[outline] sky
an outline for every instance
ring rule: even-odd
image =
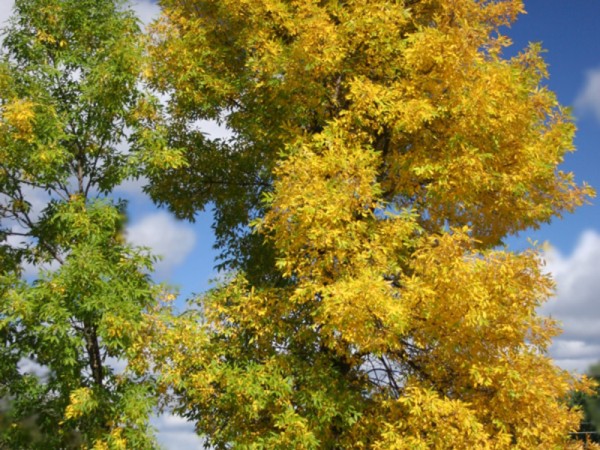
[[[575,140],[577,151],[566,156],[562,169],[574,172],[577,181],[585,181],[600,191],[600,52],[597,46],[600,36],[600,3],[596,0],[525,0],[526,13],[506,32],[513,39],[514,48],[521,49],[531,42],[540,42],[546,51],[544,57],[549,66],[549,78],[545,82],[556,94],[562,104],[571,107],[578,129]],[[563,334],[555,339],[549,353],[561,367],[582,372],[600,360],[600,211],[597,198],[591,204],[583,207],[559,220],[555,220],[534,232],[526,232],[508,242],[511,247],[518,248],[524,245],[527,237],[543,242],[547,241],[552,247],[546,254],[546,269],[553,274],[557,287],[556,296],[540,309],[542,313],[558,319],[563,323]]]
[[[600,0],[525,0],[527,15],[522,15],[512,27],[503,31],[514,40],[506,55],[511,55],[524,48],[531,42],[541,42],[546,52],[544,56],[549,66],[549,79],[544,82],[556,93],[561,104],[571,108],[578,128],[575,142],[578,151],[567,156],[561,169],[574,172],[579,183],[585,181],[600,190],[600,52],[597,48],[600,37]],[[564,333],[555,339],[549,353],[559,366],[569,370],[584,372],[591,364],[600,361],[600,209],[595,205],[599,200],[593,200],[591,205],[587,205],[536,230],[530,230],[507,240],[509,249],[521,250],[528,246],[528,238],[550,244],[545,254],[546,268],[553,276],[557,286],[556,295],[541,308],[541,313],[562,321]],[[177,221],[166,211],[157,209],[141,191],[142,181],[122,185],[116,194],[128,198],[130,219],[127,236],[132,243],[150,247],[164,258],[156,267],[155,278],[179,288],[182,298],[205,291],[217,274],[213,268],[214,251],[210,212],[200,214],[195,224]],[[180,418],[166,414],[153,419],[160,440],[166,449],[186,450],[200,447],[201,442],[193,432],[192,425]],[[131,2],[143,22],[147,23],[159,14],[159,7],[152,0],[139,0]],[[0,0],[0,23],[10,14],[14,0]],[[225,131],[207,122],[204,131],[216,137]]]

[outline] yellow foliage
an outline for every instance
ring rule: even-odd
[[[73,391],[70,395],[70,402],[65,411],[65,419],[76,419],[81,417],[95,407],[95,403],[92,397],[93,394],[91,389],[83,387]]]
[[[3,112],[2,116],[3,122],[13,129],[15,138],[21,140],[31,143],[34,137],[33,133],[33,129],[35,114],[34,109],[35,105],[32,101],[26,100],[15,100],[3,106]]]
[[[586,389],[587,382],[555,367],[545,352],[559,329],[555,322],[536,313],[553,292],[553,282],[540,271],[540,258],[534,251],[514,253],[496,247],[507,235],[536,226],[584,203],[594,192],[557,168],[572,147],[574,125],[553,94],[540,84],[547,72],[537,45],[508,60],[501,53],[510,42],[500,31],[523,11],[522,1],[428,0],[419,1],[173,0],[164,2],[164,13],[156,28],[151,50],[155,58],[149,72],[159,89],[174,89],[172,110],[177,117],[218,117],[229,110],[226,121],[239,139],[270,173],[274,188],[265,196],[265,213],[252,223],[274,250],[280,281],[251,284],[241,274],[200,300],[201,311],[155,328],[161,338],[153,352],[166,384],[180,396],[181,406],[214,444],[256,448],[517,449],[577,447],[568,436],[579,424],[579,412],[568,407],[565,400],[571,390]]]
[[[110,448],[106,442],[100,440],[96,440],[94,444],[93,450],[110,450]]]

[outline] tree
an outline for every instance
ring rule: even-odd
[[[227,266],[234,271],[229,280],[197,301],[199,307],[171,321],[152,323],[159,337],[150,346],[163,383],[176,394],[178,412],[196,423],[197,430],[216,448],[522,448],[565,448],[578,445],[568,438],[578,425],[579,413],[566,404],[571,389],[587,389],[585,382],[554,366],[546,354],[548,343],[559,331],[555,322],[536,313],[552,291],[552,281],[543,273],[535,250],[515,253],[501,247],[504,237],[537,226],[582,204],[593,192],[587,185],[576,186],[572,175],[557,169],[565,154],[573,149],[574,124],[543,83],[547,71],[536,44],[511,59],[502,55],[510,40],[501,33],[524,10],[521,0],[296,1],[292,0],[163,0],[163,16],[154,29],[150,75],[155,87],[170,95],[171,145],[186,147],[187,167],[172,169],[169,177],[154,177],[148,192],[179,215],[190,218],[210,202],[216,209],[215,231]],[[198,132],[197,119],[216,119],[230,128],[234,136],[228,141],[212,141]]]
[[[583,416],[579,429],[581,439],[585,440],[589,440],[600,444],[600,388],[598,383],[600,383],[600,364],[596,363],[589,368],[587,372],[588,376],[595,381],[596,385],[593,391],[585,393],[579,392],[574,393],[572,400],[573,404],[582,408]]]
[[[167,148],[160,136],[160,125],[148,125],[159,113],[156,100],[143,90],[140,77],[143,66],[143,41],[136,16],[119,0],[16,0],[13,17],[3,33],[3,50],[0,65],[0,259],[0,396],[7,412],[3,414],[0,445],[12,448],[46,448],[147,449],[156,447],[147,419],[156,403],[153,377],[130,364],[125,370],[115,370],[115,364],[125,364],[134,357],[143,338],[143,317],[156,309],[164,290],[150,281],[152,258],[145,250],[131,247],[124,239],[125,202],[110,197],[113,190],[125,180],[178,163],[178,152]],[[37,365],[37,374],[23,369],[25,363]]]

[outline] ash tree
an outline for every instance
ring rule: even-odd
[[[153,259],[146,250],[130,246],[124,238],[125,203],[112,193],[122,182],[181,163],[178,152],[167,148],[155,118],[159,116],[158,102],[144,90],[140,77],[144,62],[143,40],[138,20],[125,3],[119,0],[16,0],[12,17],[3,30],[0,69],[0,393],[4,410],[0,431],[0,448],[45,448],[148,449],[156,446],[147,418],[156,404],[155,382],[140,364],[130,364],[144,339],[143,317],[153,312],[165,294],[164,289],[150,280]]]
[[[537,251],[513,252],[501,247],[504,238],[570,212],[594,193],[558,168],[566,153],[573,150],[574,125],[569,115],[543,83],[548,73],[537,44],[508,59],[502,52],[512,43],[502,32],[524,11],[519,0],[325,0],[162,0],[163,13],[153,30],[149,75],[155,87],[170,96],[169,144],[185,148],[186,167],[167,169],[168,176],[151,176],[150,195],[188,219],[207,206],[214,207],[217,245],[221,247],[223,268],[232,270],[229,280],[195,301],[200,306],[176,319],[153,322],[158,337],[149,346],[162,382],[175,396],[177,412],[190,420],[214,448],[252,448],[495,449],[567,448],[579,445],[568,438],[579,424],[579,412],[569,407],[567,397],[572,389],[587,389],[587,383],[556,367],[545,352],[560,328],[536,311],[553,291],[552,281],[543,273]],[[215,119],[233,132],[229,140],[212,140],[198,130],[198,120]]]

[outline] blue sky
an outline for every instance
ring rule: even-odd
[[[578,182],[586,181],[600,191],[600,52],[598,48],[600,33],[600,2],[589,0],[532,0],[524,2],[527,12],[506,32],[514,41],[513,49],[522,49],[530,42],[541,42],[546,52],[544,56],[549,66],[549,79],[545,82],[557,95],[561,103],[572,108],[578,130],[575,141],[577,151],[567,156],[561,169],[574,172]],[[558,364],[565,368],[582,372],[591,364],[600,359],[600,210],[596,205],[599,200],[593,199],[591,205],[584,206],[575,212],[542,227],[537,231],[526,232],[507,241],[512,248],[521,248],[526,245],[526,238],[530,237],[541,242],[548,241],[552,248],[546,255],[548,269],[553,275],[557,285],[556,296],[540,309],[563,322],[564,333],[556,338],[550,352]]]
[[[592,0],[533,0],[524,2],[527,12],[506,32],[514,41],[513,49],[522,49],[530,42],[541,42],[546,51],[544,58],[548,64],[550,76],[546,83],[557,95],[562,104],[573,108],[578,130],[575,141],[577,148],[576,152],[568,155],[562,168],[575,173],[577,181],[586,181],[600,190],[600,51],[598,45],[600,34],[600,2]],[[528,233],[542,240],[547,240],[563,252],[569,252],[576,246],[581,233],[588,229],[600,229],[600,209],[593,206],[586,206],[560,220],[555,220],[536,233]]]
[[[600,0],[531,0],[524,3],[529,14],[521,16],[513,26],[505,31],[515,42],[507,54],[513,54],[531,42],[542,42],[551,77],[545,82],[557,95],[562,104],[572,107],[578,129],[576,140],[577,152],[568,155],[562,169],[575,172],[578,182],[586,181],[600,191],[600,52],[597,48],[600,41]],[[509,248],[525,249],[529,237],[541,242],[548,241],[552,248],[546,253],[547,269],[556,279],[557,295],[542,307],[541,311],[562,321],[564,325],[564,334],[556,339],[549,352],[559,365],[570,370],[584,371],[591,364],[600,359],[600,238],[600,210],[594,203],[534,231],[528,231],[508,240]],[[212,265],[215,252],[212,248],[213,238],[210,213],[200,214],[195,224],[179,222],[166,212],[157,210],[141,191],[141,182],[123,185],[117,194],[127,197],[130,202],[129,238],[134,243],[150,246],[155,252],[163,255],[164,259],[157,267],[156,279],[179,287],[182,299],[205,290],[216,275]],[[166,415],[155,420],[162,443],[169,449],[199,448],[199,441],[194,435],[190,424],[173,416]],[[148,22],[160,12],[153,0],[137,0],[132,3],[143,21]],[[0,0],[0,21],[4,21],[12,8],[13,0]],[[206,124],[206,131],[213,134],[223,132],[211,124]]]

